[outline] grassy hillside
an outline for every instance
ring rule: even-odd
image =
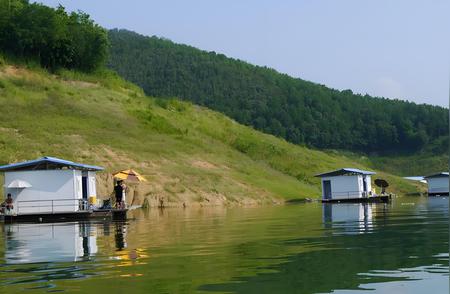
[[[108,72],[100,72],[91,75],[62,71],[55,75],[38,68],[29,69],[24,66],[15,66],[2,61],[0,67],[0,107],[2,111],[0,133],[0,159],[2,164],[35,158],[47,155],[104,166],[106,170],[99,178],[99,193],[105,197],[112,189],[111,171],[132,167],[143,173],[150,182],[135,189],[136,202],[141,202],[145,196],[154,205],[163,200],[166,205],[198,204],[206,205],[272,203],[295,198],[316,197],[320,194],[319,180],[312,176],[317,173],[346,166],[366,168],[366,166],[339,153],[330,154],[301,147],[242,125],[219,113],[185,102],[157,99],[145,96],[141,90]],[[410,192],[416,189],[411,184],[394,176],[381,173],[392,185],[396,192]]]

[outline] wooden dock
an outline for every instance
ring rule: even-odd
[[[10,223],[11,222],[28,222],[32,223],[53,222],[83,221],[87,220],[96,219],[101,219],[122,220],[126,219],[127,215],[128,209],[103,209],[101,210],[89,210],[73,212],[51,213],[28,214],[10,215],[0,215],[0,222]]]

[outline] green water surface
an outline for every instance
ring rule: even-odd
[[[246,208],[156,209],[133,211],[131,219],[126,222],[101,222],[42,224],[3,224],[0,230],[0,293],[44,293],[48,292],[85,293],[448,293],[448,198],[400,197],[390,204],[330,204],[311,203],[283,206]]]

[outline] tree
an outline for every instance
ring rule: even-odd
[[[8,54],[27,59],[35,59],[44,67],[54,70],[60,67],[85,71],[92,71],[102,66],[106,63],[109,42],[106,31],[91,20],[87,14],[80,12],[74,12],[68,15],[62,5],[55,9],[36,3],[30,3],[26,0],[0,0],[0,50]]]

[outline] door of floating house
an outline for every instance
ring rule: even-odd
[[[51,157],[44,157],[35,160],[12,164],[0,167],[0,171],[3,171],[5,175],[5,196],[9,193],[13,196],[14,213],[19,215],[26,214],[59,213],[67,213],[74,212],[85,209],[88,205],[81,205],[83,202],[84,191],[89,191],[89,182],[83,190],[83,172],[90,172],[94,173],[103,169],[101,167],[86,165]],[[15,181],[23,181],[28,183],[30,186],[22,189],[16,189],[10,186]],[[91,191],[95,191],[94,187]]]
[[[368,192],[367,187],[367,176],[365,175],[364,174],[362,178],[363,180],[363,192],[366,193]]]
[[[323,195],[324,199],[328,199],[327,200],[332,198],[331,183],[331,181],[329,180],[324,180],[323,183]]]
[[[371,189],[371,175],[375,174],[374,172],[361,170],[353,168],[345,168],[341,169],[316,175],[322,179],[322,200],[343,200],[363,198],[368,196]]]
[[[88,176],[86,171],[83,171],[82,174],[82,199],[86,200],[87,202],[88,198]]]

